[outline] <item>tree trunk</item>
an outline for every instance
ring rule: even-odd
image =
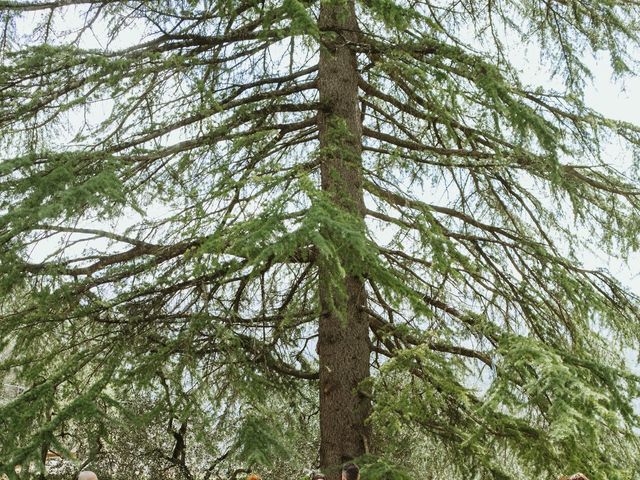
[[[366,295],[362,278],[348,273],[338,286],[326,267],[320,266],[320,299],[322,312],[319,324],[318,352],[320,361],[320,426],[321,434],[320,457],[321,468],[327,473],[329,480],[339,479],[341,463],[366,453],[370,429],[364,424],[370,412],[370,399],[356,391],[359,384],[370,376],[370,354],[367,319],[364,309]],[[357,25],[354,1],[321,2],[319,26],[323,34],[323,44],[321,48],[318,85],[321,107],[318,117],[322,166],[321,167],[322,187],[337,207],[353,216],[355,224],[360,224],[364,236],[364,210],[361,144],[362,134],[362,122],[358,99],[358,77],[356,56],[348,44],[357,39]]]

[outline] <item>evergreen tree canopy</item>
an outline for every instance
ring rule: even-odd
[[[584,104],[583,92],[591,77],[588,60],[595,52],[609,59],[615,76],[634,75],[640,8],[636,0],[461,0],[456,2],[405,0],[85,0],[19,1],[0,1],[0,334],[0,373],[26,389],[0,406],[0,472],[15,478],[14,465],[40,464],[48,448],[64,453],[85,444],[82,461],[97,461],[117,446],[119,431],[136,430],[131,449],[149,431],[165,435],[144,459],[162,459],[187,478],[222,478],[218,464],[270,467],[320,446],[320,464],[332,480],[342,459],[364,455],[366,478],[415,478],[417,466],[408,457],[403,470],[393,466],[413,442],[435,479],[442,464],[453,478],[552,478],[579,470],[596,479],[637,479],[639,418],[632,405],[640,387],[640,378],[625,367],[625,351],[640,348],[639,300],[605,270],[585,267],[587,251],[626,257],[640,242],[640,184],[635,163],[627,168],[605,148],[614,139],[629,153],[640,147],[640,128],[602,116]],[[518,58],[540,65],[542,85],[521,74]],[[318,464],[314,455],[301,468]]]

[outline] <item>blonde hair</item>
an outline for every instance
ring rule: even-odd
[[[247,480],[262,480],[260,476],[257,474],[251,473],[253,474],[248,475]]]

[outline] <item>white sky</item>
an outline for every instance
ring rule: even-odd
[[[640,125],[640,77],[625,79],[624,82],[611,80],[612,73],[607,57],[603,55],[591,64],[594,77],[592,84],[584,90],[586,104],[608,117],[629,122]],[[604,256],[600,259],[591,259],[596,267],[605,264],[612,274],[631,287],[636,294],[640,295],[640,252],[635,252],[629,259],[627,263],[613,259],[608,259]],[[610,151],[619,158],[612,158],[612,163],[630,164],[631,153],[612,144]],[[640,50],[634,57],[640,60]],[[586,258],[585,264],[590,260]]]

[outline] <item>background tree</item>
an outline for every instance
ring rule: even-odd
[[[114,408],[140,428],[165,424],[176,470],[185,474],[186,450],[201,447],[215,460],[218,446],[206,444],[219,416],[242,420],[227,442],[238,457],[265,464],[286,457],[287,420],[313,388],[318,392],[320,464],[334,480],[340,463],[353,456],[368,462],[368,478],[404,475],[389,460],[415,432],[426,441],[421,454],[444,459],[460,478],[509,478],[514,475],[540,476],[580,470],[596,478],[632,478],[638,471],[636,416],[630,401],[638,392],[638,378],[624,367],[624,349],[639,347],[638,300],[605,271],[586,269],[579,258],[590,248],[624,257],[638,247],[639,195],[636,170],[623,171],[604,154],[603,142],[615,135],[632,150],[640,143],[637,127],[605,118],[584,105],[581,92],[590,74],[584,59],[592,52],[606,51],[616,75],[632,74],[639,8],[635,0],[442,2],[377,0],[55,1],[47,2],[1,2],[3,29],[0,77],[0,266],[2,348],[12,348],[0,371],[12,372],[28,390],[0,409],[0,471],[13,476],[13,465],[40,459],[44,448],[69,449],[65,428],[84,424],[89,459],[99,459],[99,445],[113,430],[109,410]],[[537,48],[558,89],[529,84],[514,65],[513,46]],[[139,416],[128,400],[144,392],[155,407]],[[291,402],[281,417],[263,414],[282,400]]]

